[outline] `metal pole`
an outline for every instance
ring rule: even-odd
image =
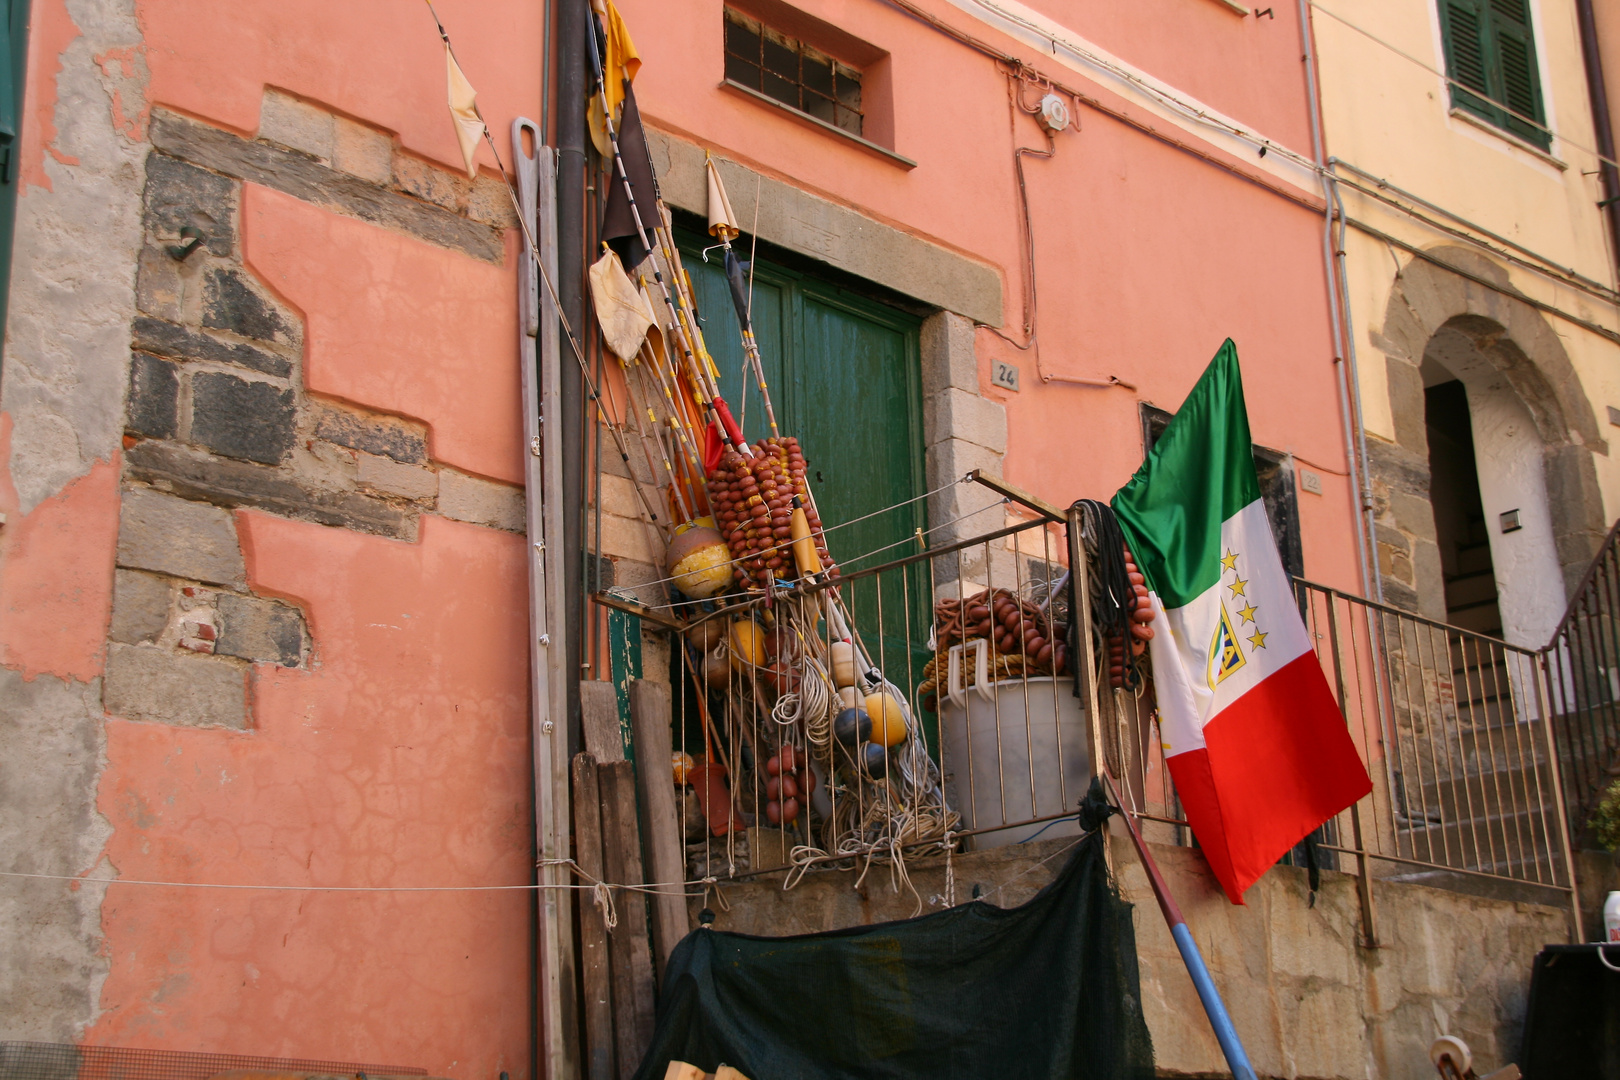
[[[557,205],[557,275],[555,280],[562,317],[584,340],[585,318],[583,287],[585,250],[584,211],[586,169],[585,148],[586,38],[589,14],[588,0],[557,0],[557,73],[556,126],[558,155],[556,187]],[[582,748],[578,681],[581,677],[583,597],[577,583],[583,566],[584,476],[577,464],[584,462],[586,402],[582,374],[577,364],[560,365],[562,411],[560,421],[564,460],[577,466],[564,469],[562,479],[564,584],[575,586],[566,590],[566,616],[558,630],[565,641],[568,757]]]
[[[1107,785],[1125,823],[1134,846],[1148,876],[1158,902],[1235,1080],[1258,1080],[1211,976],[1181,912],[1123,800],[1111,774],[1100,767],[1098,773]]]

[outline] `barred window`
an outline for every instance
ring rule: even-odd
[[[770,28],[751,17],[727,8],[725,12],[725,78],[855,135],[862,136],[861,72],[795,39]]]

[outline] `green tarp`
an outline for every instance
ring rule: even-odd
[[[1109,883],[1098,833],[1083,839],[1056,880],[1025,905],[1008,910],[977,901],[910,920],[811,935],[771,939],[699,928],[678,944],[669,963],[653,1043],[634,1080],[662,1080],[669,1060],[683,1060],[713,1073],[723,1062],[754,1080],[925,1078],[929,1080],[1051,1080],[1055,1078],[1146,1080],[1153,1075],[1151,1044],[1142,1013],[1131,910]]]

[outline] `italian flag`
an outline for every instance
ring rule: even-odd
[[[1256,476],[1236,347],[1229,339],[1220,349],[1138,472],[1111,501],[1158,615],[1150,648],[1160,730],[1170,771],[1188,820],[1213,871],[1233,904],[1277,860],[1311,831],[1371,791],[1371,784],[1315,653],[1272,535]]]

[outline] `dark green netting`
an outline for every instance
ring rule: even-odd
[[[1092,1080],[1146,1080],[1153,1075],[1151,1042],[1142,1014],[1131,911],[1109,884],[1098,833],[1084,839],[1054,881],[1024,906],[1007,910],[978,901],[911,920],[811,935],[771,939],[699,928],[682,941],[671,956],[653,1042],[634,1080],[662,1080],[669,1060],[683,1060],[712,1072],[724,1062],[754,1080],[823,1080],[836,1077],[1029,1080],[1071,1077]]]

